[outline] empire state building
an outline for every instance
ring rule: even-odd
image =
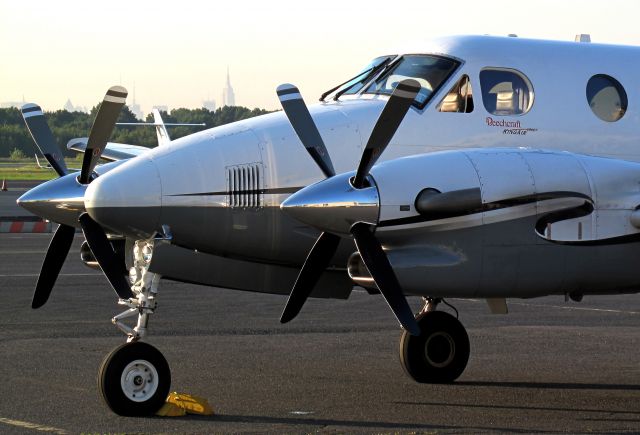
[[[222,98],[222,106],[235,106],[235,96],[230,80],[229,69],[227,69],[227,81],[226,85],[223,89]]]

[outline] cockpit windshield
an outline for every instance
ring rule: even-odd
[[[361,90],[363,86],[391,60],[396,56],[381,56],[374,59],[356,75],[345,82],[338,85],[322,94],[320,100],[323,101],[325,97],[334,92],[336,92],[334,98],[335,99],[344,94],[350,95],[356,93]]]
[[[459,62],[445,57],[430,55],[405,55],[386,73],[373,82],[364,92],[366,94],[391,94],[393,90],[400,81],[410,78],[417,80],[421,84],[421,89],[416,97],[416,102],[419,108],[423,108],[432,96],[453,72],[459,66]]]

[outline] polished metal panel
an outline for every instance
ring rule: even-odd
[[[212,286],[266,293],[280,294],[284,295],[289,294],[300,269],[299,265],[289,266],[252,261],[206,254],[202,252],[187,249],[162,241],[156,243],[150,269],[166,278]],[[321,280],[312,293],[311,297],[344,299],[348,298],[353,285],[345,271],[328,269],[322,276]]]
[[[78,173],[74,173],[55,179],[39,185],[28,191],[17,200],[17,204],[34,214],[54,222],[71,226],[79,227],[78,220],[79,215],[85,211],[84,202],[84,195],[87,186],[80,184],[77,180]]]
[[[347,262],[347,272],[352,281],[357,285],[370,289],[377,289],[376,283],[370,273],[363,261],[360,253],[356,251],[349,258]]]
[[[379,207],[379,197],[377,187],[373,186],[360,189],[354,188],[349,180],[354,176],[354,171],[335,176],[307,187],[295,193],[282,203],[281,209],[296,219],[323,231],[339,234],[349,234],[354,223],[362,222],[375,225],[378,221]]]
[[[473,188],[456,190],[442,193],[435,190],[427,188],[420,192],[415,202],[416,209],[421,215],[429,217],[433,219],[474,213],[480,211],[482,206],[481,192],[481,188]]]
[[[84,205],[91,218],[103,226],[117,233],[139,237],[149,237],[161,229],[159,219],[162,202],[161,197],[162,187],[156,165],[146,154],[130,160],[96,179],[88,185],[84,198]],[[135,212],[142,209],[143,213]]]

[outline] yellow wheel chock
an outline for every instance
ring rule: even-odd
[[[206,415],[213,415],[213,410],[211,406],[205,398],[177,392],[171,392],[167,398],[165,404],[156,413],[156,415],[166,417],[174,417],[183,416],[187,414]]]

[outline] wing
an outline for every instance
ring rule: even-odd
[[[136,145],[124,144],[108,142],[105,149],[102,154],[101,157],[106,160],[113,161],[123,160],[135,157],[147,152],[150,148]],[[81,153],[85,153],[88,138],[73,138],[67,144],[67,149]]]

